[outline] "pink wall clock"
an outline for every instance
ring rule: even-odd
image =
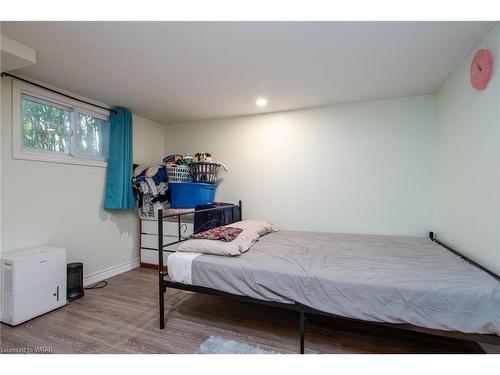
[[[493,58],[490,50],[486,49],[480,49],[475,54],[471,64],[471,68],[470,72],[471,78],[471,83],[474,88],[479,91],[484,90],[487,86],[492,74],[493,64]]]

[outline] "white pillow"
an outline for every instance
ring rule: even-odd
[[[183,242],[177,247],[177,251],[229,256],[237,256],[248,250],[258,239],[262,235],[269,233],[275,230],[272,224],[266,223],[262,221],[249,220],[245,221],[240,221],[226,226],[235,227],[243,229],[236,239],[230,242],[226,242],[217,240],[199,239],[191,239]]]
[[[262,221],[256,220],[245,220],[243,221],[236,222],[227,226],[237,227],[245,231],[249,231],[258,234],[259,237],[277,230],[273,224]]]
[[[218,240],[200,239],[191,239],[183,242],[177,247],[177,251],[186,252],[202,253],[207,254],[230,256],[236,256],[248,250],[258,238],[258,235],[252,235],[250,232],[243,230],[234,241],[228,242]]]

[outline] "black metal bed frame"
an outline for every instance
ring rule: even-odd
[[[233,220],[235,216],[235,210],[239,209],[239,217],[243,219],[242,210],[242,201],[237,204],[205,209],[196,211],[173,214],[164,216],[162,209],[158,210],[158,243],[159,295],[159,307],[160,329],[165,329],[165,295],[168,288],[188,291],[205,294],[220,296],[243,302],[280,308],[298,312],[299,316],[300,344],[300,354],[304,353],[305,318],[307,314],[325,316],[350,321],[367,323],[372,325],[423,333],[432,335],[469,341],[486,343],[500,345],[500,336],[489,334],[464,333],[456,331],[447,331],[420,327],[411,324],[375,322],[344,317],[317,310],[297,302],[291,303],[284,303],[262,300],[240,295],[233,294],[210,288],[173,282],[169,279],[164,279],[169,275],[164,269],[163,254],[166,250],[165,247],[183,242],[189,239],[189,237],[183,238],[181,234],[181,216],[192,215],[203,212],[228,209],[232,209]],[[178,231],[178,236],[177,240],[166,244],[163,243],[163,219],[177,217]],[[498,280],[500,280],[498,275],[478,264],[462,254],[437,240],[432,231],[429,234],[430,239],[450,251],[458,255],[468,262],[486,272]]]

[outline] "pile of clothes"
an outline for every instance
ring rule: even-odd
[[[169,155],[162,159],[162,164],[155,165],[135,164],[133,172],[132,185],[139,216],[142,219],[149,219],[153,220],[157,219],[157,213],[160,208],[165,210],[169,208],[170,194],[168,187],[168,177],[167,168],[174,164],[187,170],[189,175],[189,181],[181,181],[186,182],[193,181],[188,166],[192,163],[214,163],[211,153],[204,152],[202,153],[197,153],[193,156],[190,154],[183,155],[175,154]],[[171,182],[176,182],[175,177],[171,175]],[[226,166],[221,163],[215,163],[223,167],[227,170]]]
[[[137,207],[139,215],[142,219],[156,219],[158,209],[163,209],[168,207],[168,180],[166,170],[164,165],[134,165],[132,184],[135,198],[137,203]]]
[[[163,160],[163,164],[166,165],[170,163],[171,163],[183,166],[188,166],[192,161],[193,163],[193,157],[191,154],[187,154],[183,156],[178,154],[167,155]]]
[[[171,163],[181,166],[188,166],[193,160],[193,156],[187,154],[184,156],[176,154],[172,154],[165,157],[160,165],[148,165],[144,164],[134,165],[132,185],[139,216],[142,219],[149,219],[153,220],[157,219],[157,211],[160,209],[169,209],[169,204],[170,196],[168,188],[168,178],[166,166]]]

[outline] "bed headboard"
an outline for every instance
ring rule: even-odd
[[[220,226],[228,225],[241,220],[241,214],[239,205],[235,207],[234,204],[218,202],[208,204],[200,205],[195,208],[193,233],[197,233],[211,229]],[[219,209],[206,211],[206,210],[212,208],[217,208]]]
[[[240,200],[238,204],[224,203],[217,202],[210,204],[198,206],[195,208],[194,217],[194,224],[193,233],[198,233],[218,226],[227,225],[242,220],[242,201]],[[165,215],[162,209],[158,209],[158,229],[159,245],[158,249],[162,252],[166,246],[176,244],[184,241],[190,239],[182,237],[181,232],[182,217],[188,215],[193,215],[193,212],[184,212]],[[176,219],[178,226],[178,240],[167,244],[163,243],[163,221],[167,218],[172,219],[172,218]]]

